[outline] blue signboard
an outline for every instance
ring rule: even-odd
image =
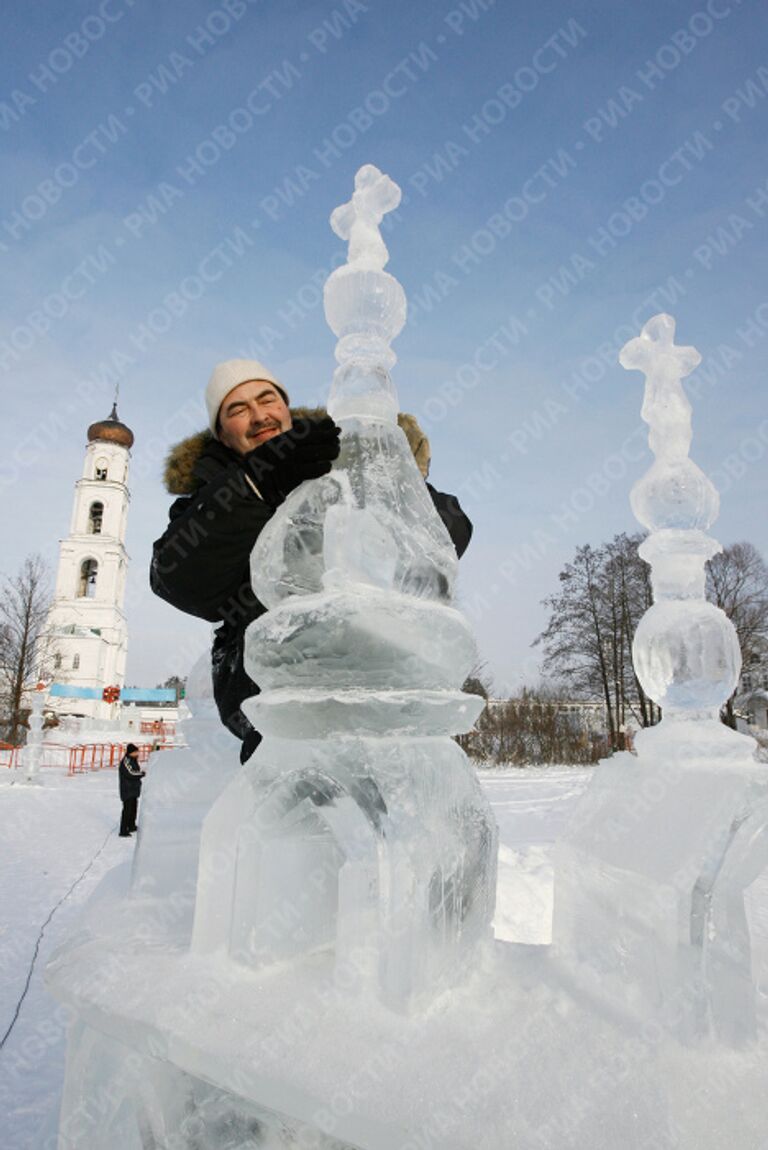
[[[87,699],[102,699],[102,691],[100,688],[88,687],[79,687],[63,683],[53,683],[49,689],[49,695],[56,697],[65,697]]]
[[[177,700],[175,689],[165,688],[143,688],[133,687],[121,689],[120,697],[122,702],[163,702],[175,705]],[[94,687],[83,687],[62,683],[53,683],[49,689],[49,695],[56,697],[62,697],[86,699],[102,699],[102,689]]]
[[[167,702],[175,705],[177,700],[175,689],[161,688],[150,689],[148,688],[124,688],[121,692],[121,700],[124,702]]]

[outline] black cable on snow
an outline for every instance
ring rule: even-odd
[[[5,1033],[0,1040],[0,1051],[4,1047],[18,1019],[23,1002],[28,992],[43,936],[46,928],[59,908],[85,877],[105,848],[110,838],[118,827],[116,823],[108,833],[104,841],[81,873],[55,905],[42,925],[38,934],[23,990],[17,1004],[11,1021]]]

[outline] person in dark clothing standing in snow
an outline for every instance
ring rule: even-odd
[[[268,369],[256,361],[230,360],[216,366],[205,393],[210,429],[184,441],[172,450],[166,466],[166,484],[170,492],[179,496],[170,508],[170,525],[154,546],[150,577],[152,591],[182,611],[220,624],[215,633],[212,655],[214,695],[223,723],[243,741],[241,761],[246,761],[261,739],[240,709],[240,704],[258,691],[242,665],[246,627],[267,610],[251,590],[250,555],[257,538],[275,510],[300,483],[327,474],[339,452],[339,429],[322,409],[290,409],[287,391]],[[454,496],[442,494],[427,484],[430,496],[449,533],[460,557],[468,545],[472,528]],[[414,417],[401,415],[399,419],[425,480],[429,462],[429,445]]]
[[[119,791],[122,802],[122,812],[119,833],[120,837],[128,837],[137,830],[136,818],[137,814],[137,807],[142,785],[141,781],[145,776],[146,772],[140,767],[138,759],[138,747],[130,742],[126,747],[126,751],[119,764]]]

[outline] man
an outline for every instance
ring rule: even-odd
[[[142,785],[141,780],[147,773],[140,767],[138,759],[138,748],[134,743],[129,743],[126,748],[126,752],[119,764],[119,791],[122,802],[122,809],[119,837],[128,837],[137,830],[136,818],[137,814],[137,807]]]
[[[240,704],[258,691],[243,666],[244,634],[249,623],[267,610],[252,592],[250,574],[250,553],[259,534],[283,499],[302,482],[327,474],[339,452],[339,427],[320,409],[302,414],[290,410],[287,392],[273,374],[258,361],[230,360],[216,366],[204,394],[209,418],[209,432],[189,438],[172,451],[166,469],[166,483],[170,492],[181,495],[170,508],[170,524],[154,546],[150,580],[154,592],[184,612],[218,623],[212,651],[214,695],[223,723],[243,741],[241,761],[247,760],[261,738],[242,713]],[[460,556],[470,540],[471,525],[454,498],[427,487]],[[426,479],[428,443],[412,417],[404,417],[414,453]]]

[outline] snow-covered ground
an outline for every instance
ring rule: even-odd
[[[68,1010],[54,1001],[43,986],[42,972],[50,952],[72,931],[79,911],[106,872],[134,850],[134,840],[121,840],[116,835],[119,806],[115,774],[111,771],[67,777],[63,770],[44,771],[44,784],[40,789],[14,785],[0,779],[0,836],[3,864],[0,875],[0,1039],[11,1028],[0,1055],[0,1108],[3,1150],[47,1150],[44,1134],[53,1128],[62,1083]],[[548,851],[590,775],[588,770],[563,767],[486,772],[481,776],[500,825],[499,881],[496,935],[524,942],[547,942],[551,933],[552,877]],[[36,957],[27,992],[15,1017],[35,953]],[[46,925],[36,954],[41,927]]]
[[[541,768],[530,767],[504,771],[482,772],[481,777],[499,825],[499,864],[496,913],[494,925],[496,937],[523,943],[546,943],[550,941],[553,899],[553,874],[550,858],[550,847],[563,829],[576,800],[586,785],[591,773],[591,768],[555,767]]]
[[[3,1144],[9,1150],[38,1147],[35,1140],[42,1120],[57,1107],[63,1071],[67,1010],[52,999],[43,986],[42,971],[50,953],[69,933],[80,909],[107,870],[121,860],[133,841],[118,839],[116,816],[119,812],[114,771],[69,777],[61,769],[44,771],[44,785],[38,788],[0,784],[0,838],[3,862],[0,881],[0,1041],[14,1022],[0,1054],[0,1110],[2,1114]],[[41,929],[53,912],[39,946],[29,987],[14,1024],[15,1013],[24,990]]]

